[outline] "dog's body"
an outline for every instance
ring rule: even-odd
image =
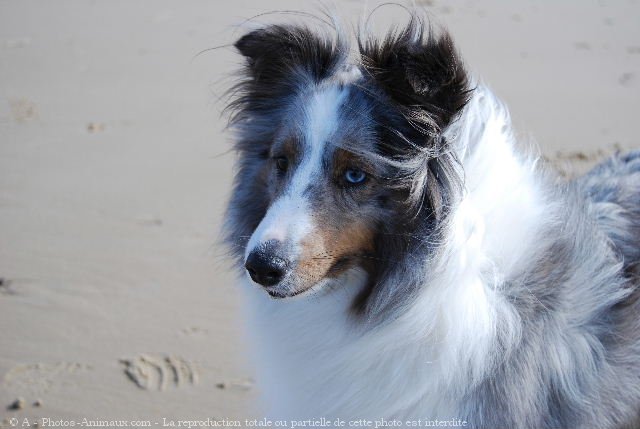
[[[465,421],[467,427],[549,428],[634,427],[640,425],[640,152],[610,160],[574,182],[562,183],[515,142],[507,109],[484,85],[471,85],[447,37],[424,36],[420,21],[412,21],[408,28],[382,42],[360,41],[361,64],[349,67],[344,44],[321,37],[299,27],[270,27],[245,35],[235,46],[248,58],[247,76],[234,103],[240,165],[228,215],[229,241],[253,280],[246,279],[247,308],[260,384],[271,417],[281,419],[321,417],[444,420]]]

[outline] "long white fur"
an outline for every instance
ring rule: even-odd
[[[275,418],[301,418],[342,416],[424,418],[455,419],[458,402],[467,388],[473,386],[520,335],[515,313],[501,294],[501,279],[517,268],[529,250],[523,243],[534,242],[528,238],[535,234],[545,209],[545,202],[533,176],[534,159],[523,159],[515,153],[510,121],[506,107],[486,88],[480,85],[458,121],[445,132],[456,147],[465,171],[465,194],[460,204],[453,209],[453,218],[443,251],[438,255],[432,276],[419,295],[398,319],[373,330],[362,330],[350,319],[348,307],[365,281],[365,273],[353,269],[335,281],[341,284],[327,292],[293,301],[274,301],[248,280],[246,313],[254,349],[253,356],[268,416]],[[339,102],[340,98],[332,95],[315,99],[309,138],[321,143],[319,136],[331,128],[331,122],[313,122],[314,118],[332,114],[327,101]],[[292,201],[275,204],[263,222],[286,219],[288,209],[300,216],[299,203]],[[298,174],[301,181],[313,180],[311,172],[322,157],[318,144]],[[256,233],[264,240],[266,227],[261,224]],[[498,350],[495,342],[499,334],[505,349]],[[499,331],[505,326],[514,327],[508,332]]]

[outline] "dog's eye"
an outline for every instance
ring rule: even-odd
[[[344,177],[348,184],[359,184],[364,182],[366,178],[366,173],[360,169],[354,168],[350,168],[345,171]]]
[[[276,158],[275,159],[275,165],[277,170],[281,172],[286,172],[288,168],[288,159],[285,157],[278,157]]]

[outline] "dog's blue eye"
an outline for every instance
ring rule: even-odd
[[[351,168],[345,171],[345,178],[348,183],[355,184],[363,183],[366,178],[366,173],[361,170],[355,168]]]

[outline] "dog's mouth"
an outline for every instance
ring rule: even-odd
[[[312,294],[321,290],[326,279],[324,277],[315,281],[307,283],[308,282],[297,282],[294,276],[290,276],[284,279],[284,281],[276,285],[264,287],[263,289],[271,298],[280,300],[289,299],[296,297],[304,296],[308,294]]]
[[[304,285],[298,284],[297,287],[292,287],[291,283],[287,286],[287,282],[269,287],[264,288],[270,297],[276,299],[285,299],[307,294],[314,294],[323,290],[326,283],[338,277],[343,273],[356,265],[360,255],[355,254],[342,257],[335,261],[327,271],[324,276],[311,284]],[[287,280],[291,281],[291,277]]]
[[[276,289],[272,290],[266,289],[268,290],[266,290],[270,297],[274,298],[275,299],[282,299],[291,298],[302,294],[306,292],[312,288],[297,291],[285,292]]]

